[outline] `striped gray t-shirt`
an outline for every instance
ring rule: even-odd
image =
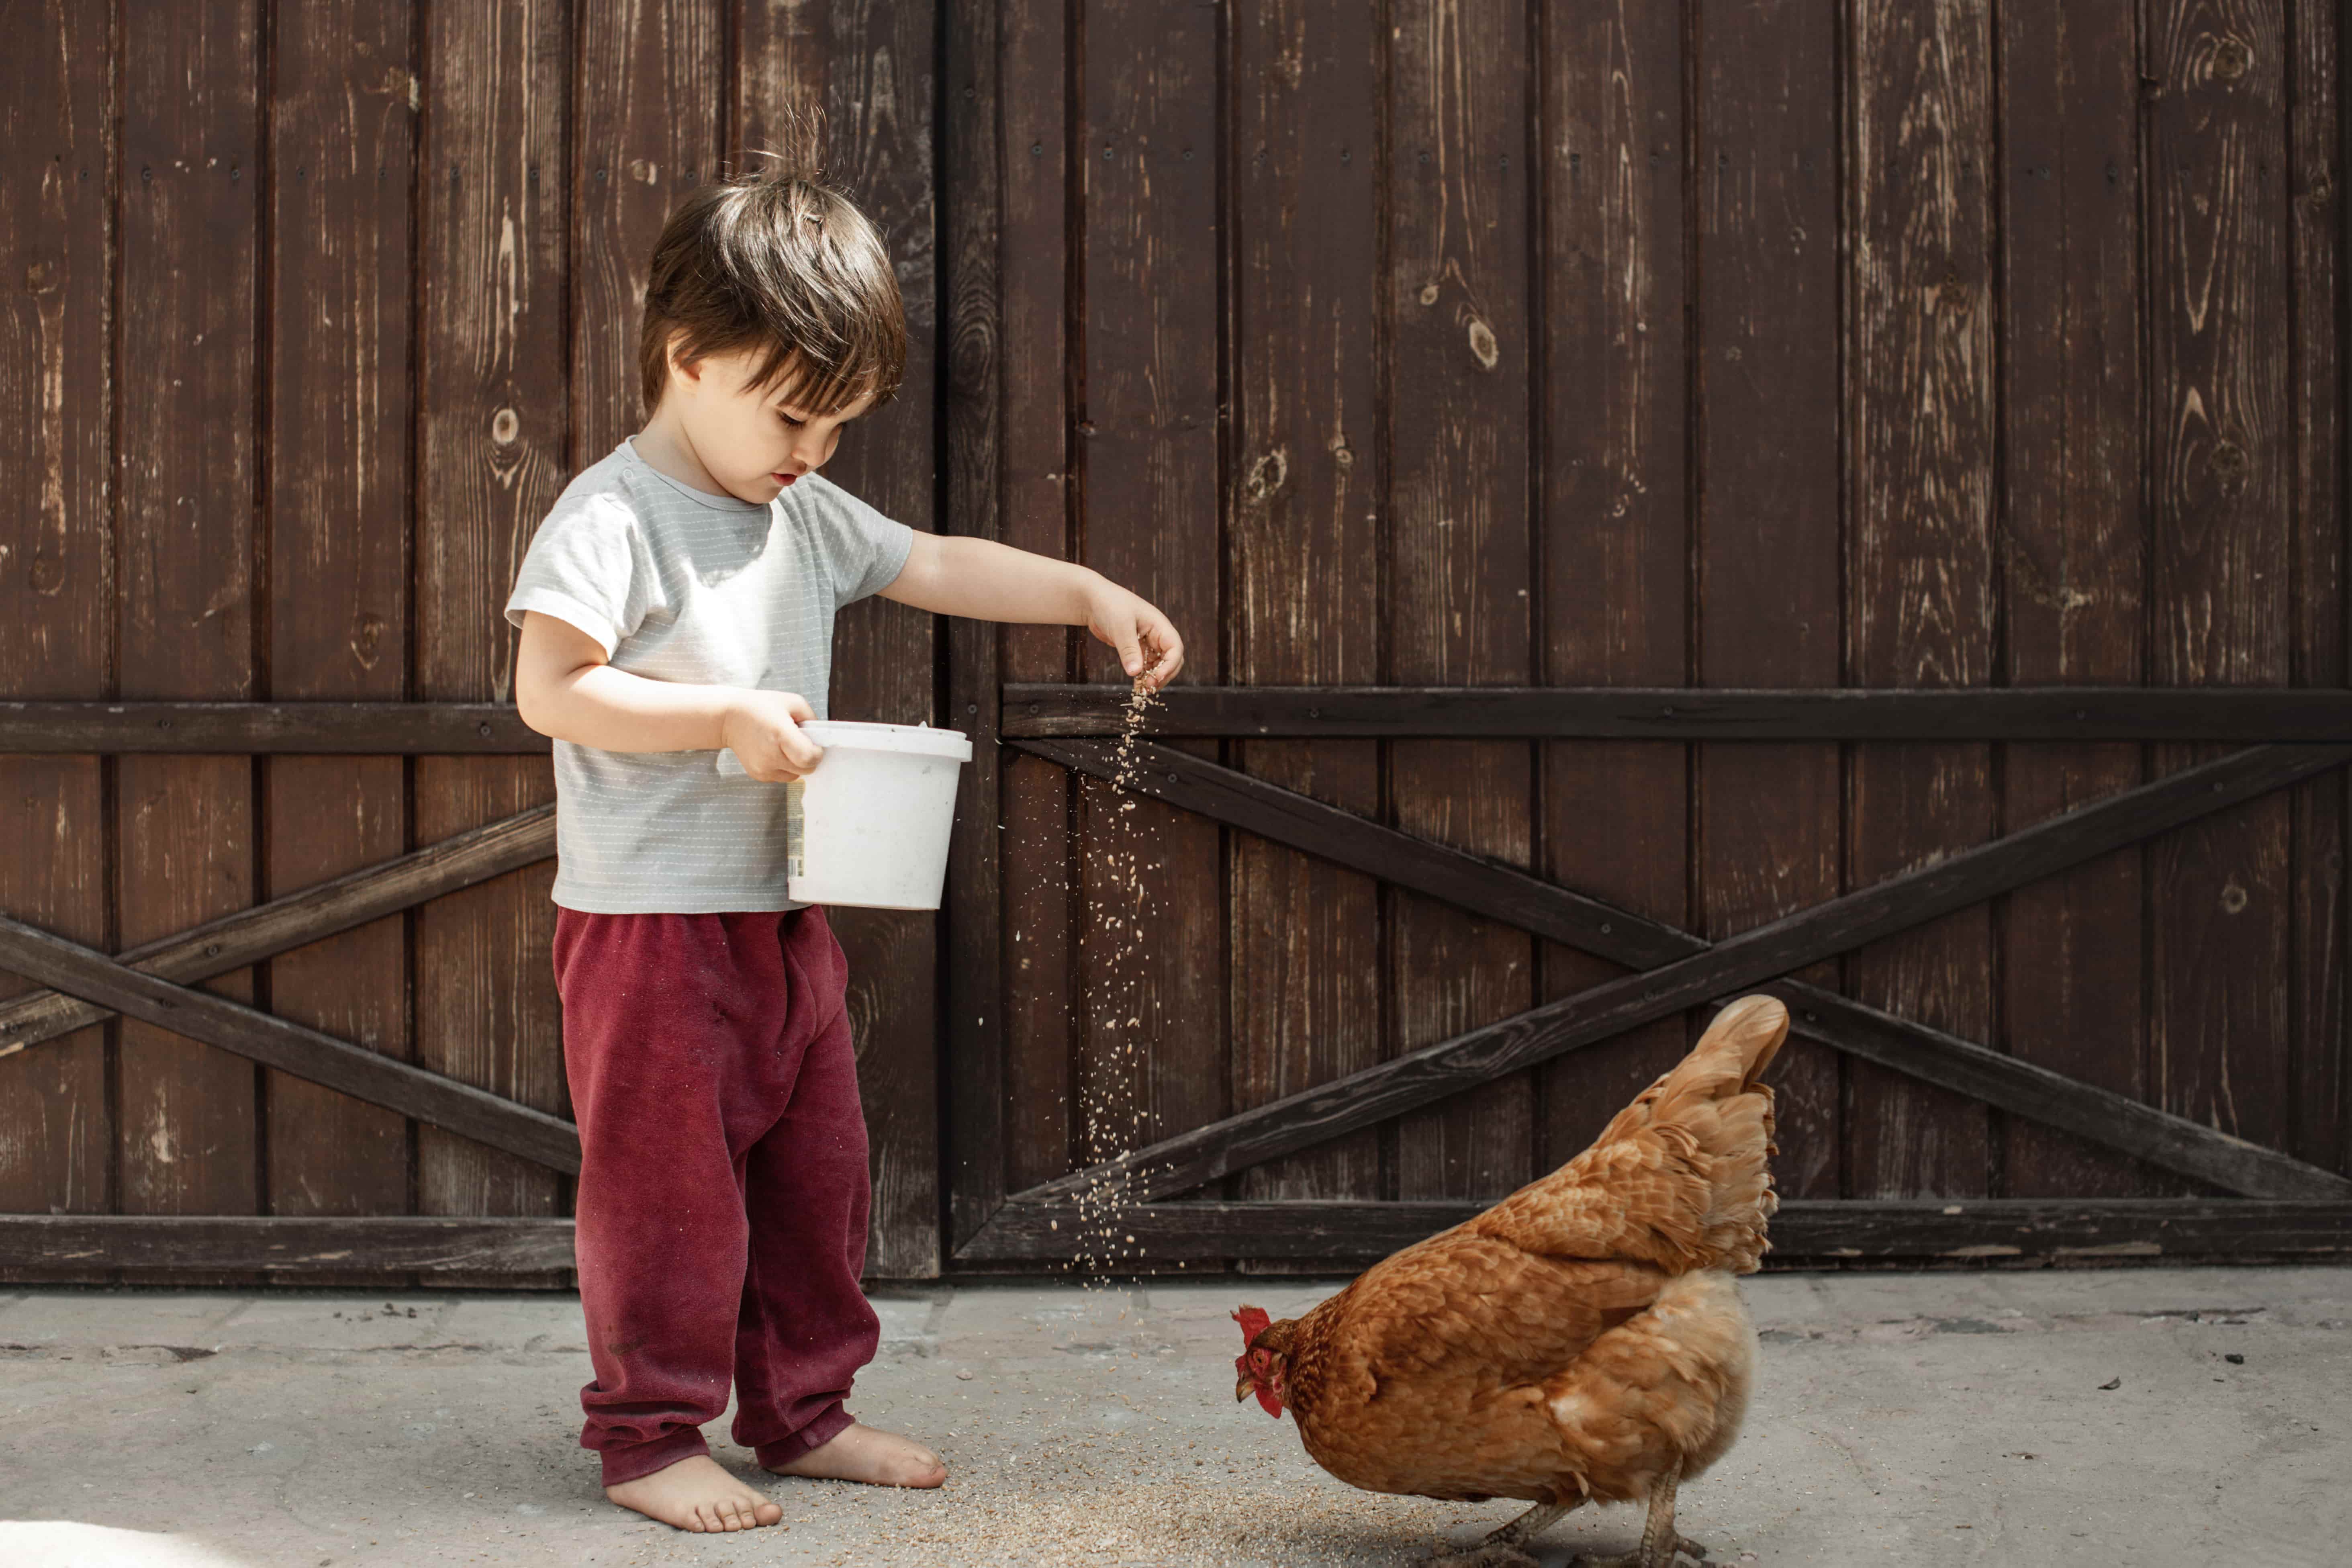
[[[702,491],[657,472],[625,440],[572,480],[534,532],[504,613],[520,628],[526,610],[565,620],[600,643],[614,668],[657,679],[797,692],[826,718],[834,619],[840,606],[880,591],[897,577],[911,548],[914,531],[812,471],[764,505]],[[802,906],[786,896],[785,789],[717,769],[719,752],[620,752],[555,741],[552,751],[558,797],[556,904],[588,912],[698,912],[787,910]]]

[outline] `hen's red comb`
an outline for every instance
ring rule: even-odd
[[[1231,1314],[1240,1326],[1246,1342],[1252,1341],[1270,1324],[1270,1316],[1264,1309],[1244,1306]]]

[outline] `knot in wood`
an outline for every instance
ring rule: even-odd
[[[2223,39],[2217,47],[2212,64],[2212,75],[2217,80],[2234,81],[2244,76],[2252,62],[2252,49],[2242,40],[2233,37]]]
[[[1492,329],[1482,320],[1473,316],[1468,324],[1468,341],[1471,351],[1484,370],[1492,371],[1499,361],[1499,345]]]
[[[1286,448],[1278,446],[1254,463],[1245,477],[1243,489],[1245,500],[1253,503],[1263,503],[1282,487],[1286,479]]]

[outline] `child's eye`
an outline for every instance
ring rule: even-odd
[[[793,416],[781,409],[777,409],[778,416],[788,426],[798,427],[805,422]]]

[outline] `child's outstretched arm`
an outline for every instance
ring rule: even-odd
[[[1154,690],[1166,684],[1183,665],[1183,643],[1170,620],[1156,606],[1089,568],[970,536],[943,536],[918,531],[904,566],[880,595],[920,610],[1003,622],[1086,626],[1095,637],[1118,650],[1127,675],[1144,679]]]

